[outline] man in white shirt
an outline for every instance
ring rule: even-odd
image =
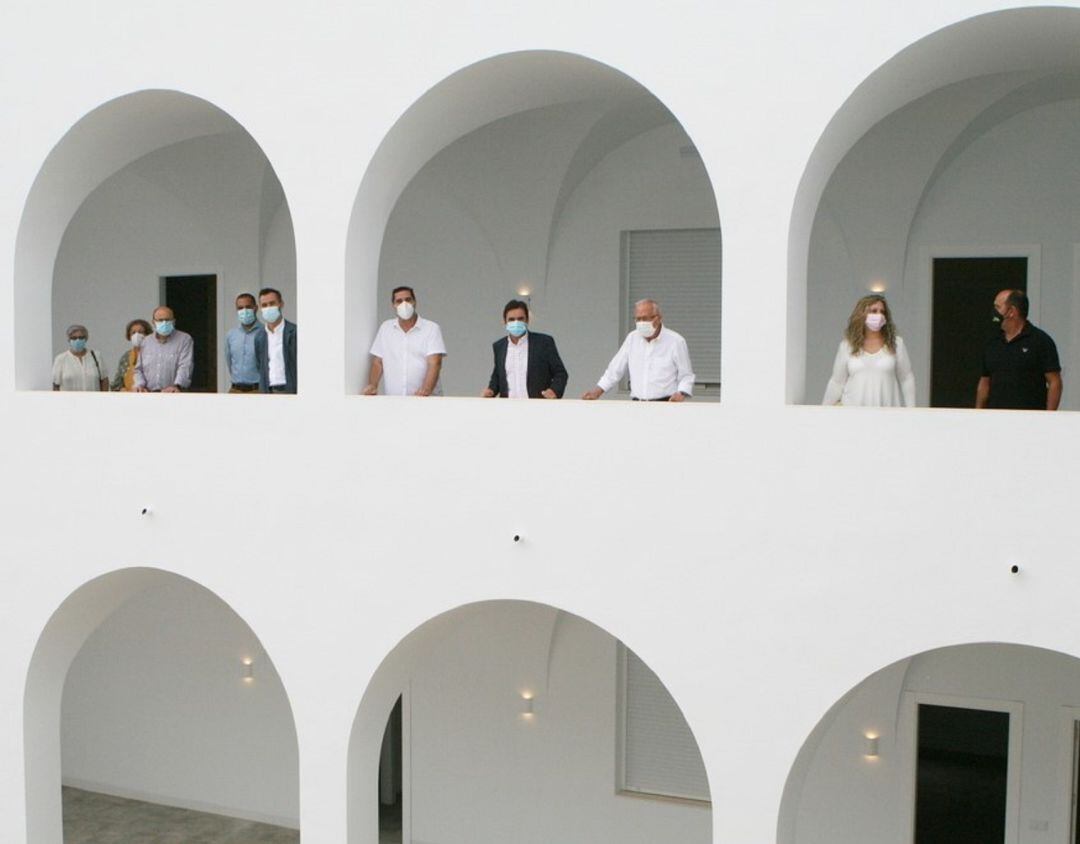
[[[284,393],[295,394],[297,390],[297,325],[283,317],[284,301],[279,291],[273,288],[263,288],[259,293],[260,316],[264,326],[262,330],[256,330],[254,346],[259,375],[259,390],[263,393]]]
[[[662,314],[658,303],[650,298],[636,302],[634,309],[635,328],[627,337],[596,386],[581,397],[586,400],[595,400],[614,387],[629,373],[631,398],[636,401],[665,401],[680,402],[691,397],[695,378],[691,365],[686,341],[681,335],[662,325]]]
[[[416,295],[411,287],[401,286],[392,290],[391,301],[397,316],[382,323],[370,350],[371,363],[367,385],[362,390],[362,395],[376,395],[382,379],[385,395],[411,396],[441,395],[439,377],[446,350],[440,328],[437,323],[421,318],[416,312]]]

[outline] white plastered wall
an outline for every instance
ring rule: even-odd
[[[1020,730],[1019,753],[1011,755],[1009,766],[1019,766],[1019,805],[1014,807],[1018,822],[1007,839],[1020,844],[1067,840],[1070,828],[1072,742],[1080,699],[1080,665],[1075,658],[1044,650],[997,644],[977,644],[944,649],[908,658],[878,671],[856,687],[818,726],[804,769],[792,778],[781,814],[780,844],[834,844],[838,842],[881,842],[905,840],[913,819],[911,791],[914,780],[916,743],[914,708],[921,693],[941,697],[944,705],[1001,707],[1020,703],[1022,712],[1010,722],[1010,731]],[[865,759],[863,737],[865,733],[880,734],[878,759]]]
[[[166,579],[127,600],[92,633],[71,665],[64,687],[61,722],[63,783],[94,791],[294,827],[299,825],[296,734],[287,697],[273,665],[249,627],[219,599],[188,580]],[[246,682],[241,674],[244,659],[252,659],[253,678]]]
[[[172,144],[146,155],[109,177],[85,199],[66,230],[58,253],[53,283],[52,334],[54,350],[66,349],[65,328],[74,322],[88,326],[92,348],[98,351],[111,378],[126,344],[124,330],[129,319],[148,319],[162,300],[161,278],[172,275],[217,274],[218,343],[216,349],[219,392],[228,391],[229,381],[224,354],[224,334],[236,325],[234,299],[239,292],[257,293],[261,286],[280,286],[290,317],[295,319],[295,251],[289,214],[281,189],[258,146],[240,129],[228,133],[204,136]],[[177,327],[183,331],[185,314],[177,314]]]
[[[410,631],[453,606],[493,598],[519,598],[559,606],[618,634],[653,668],[679,702],[701,746],[714,796],[714,842],[773,842],[784,781],[805,738],[832,702],[882,664],[956,641],[1014,641],[1080,654],[1074,597],[1080,590],[1071,467],[1080,460],[1072,414],[835,411],[784,405],[788,355],[805,358],[805,315],[783,327],[785,305],[800,311],[799,284],[788,285],[794,215],[807,242],[814,213],[792,215],[811,151],[848,96],[890,57],[941,29],[997,8],[982,0],[894,3],[749,4],[688,3],[634,8],[614,2],[476,3],[303,6],[286,3],[64,4],[16,4],[0,30],[0,123],[8,140],[0,165],[0,460],[3,470],[0,563],[0,840],[57,844],[59,796],[33,787],[42,768],[58,777],[59,659],[30,677],[45,700],[23,701],[30,659],[46,620],[68,595],[95,576],[124,565],[158,565],[205,584],[247,620],[275,661],[297,718],[304,844],[339,844],[348,837],[347,749],[359,702],[383,658]],[[515,110],[550,79],[525,75],[492,98],[466,90],[403,130],[415,143],[382,155],[402,165],[366,181],[364,175],[397,119],[436,83],[487,57],[534,48],[563,50],[605,62],[639,81],[675,114],[699,150],[715,190],[724,231],[724,404],[674,408],[621,403],[350,400],[376,320],[375,283],[385,221],[410,176],[448,142],[442,124],[469,130]],[[17,376],[51,353],[50,279],[63,222],[19,246],[38,258],[29,277],[17,272],[16,241],[24,209],[33,223],[49,218],[60,190],[29,196],[47,153],[82,115],[121,94],[150,86],[186,91],[218,104],[257,139],[283,183],[295,222],[302,311],[327,318],[305,336],[301,397],[287,398],[80,396],[16,390]],[[1035,23],[967,23],[987,65],[1055,62],[1075,52],[1074,9],[1031,10]],[[920,47],[900,86],[913,99],[945,83],[970,55],[951,46],[929,56]],[[850,143],[809,180],[821,189],[852,142],[898,104],[873,86],[860,103]],[[871,508],[860,484],[867,454],[881,488]],[[93,170],[113,141],[81,151]],[[1023,528],[998,531],[1002,512]],[[194,60],[162,61],[170,47]]]
[[[389,292],[399,284],[415,285],[423,315],[440,323],[449,351],[441,378],[446,395],[476,395],[487,385],[492,365],[491,343],[502,334],[501,310],[506,301],[528,290],[533,330],[553,334],[570,375],[566,396],[575,396],[594,385],[622,340],[626,306],[620,297],[620,231],[639,229],[718,227],[714,195],[700,159],[682,152],[691,142],[679,125],[668,122],[619,143],[586,172],[569,195],[558,202],[567,170],[601,110],[596,104],[578,103],[525,112],[479,129],[441,152],[413,179],[393,211],[382,248],[378,301],[385,317],[390,317]]]
[[[808,322],[808,401],[820,401],[840,336],[855,300],[877,282],[884,282],[892,311],[915,364],[918,404],[929,403],[930,369],[931,260],[933,256],[1035,254],[1031,319],[1055,337],[1065,373],[1077,368],[1073,314],[1076,280],[1073,273],[1073,247],[1080,224],[1080,174],[1074,153],[1080,141],[1080,102],[1071,99],[1025,108],[967,141],[940,166],[941,158],[973,119],[1019,83],[1012,77],[985,79],[939,92],[891,116],[862,140],[837,171],[823,197],[811,244],[809,278],[811,292]],[[1066,389],[1062,408],[1080,409],[1080,390]],[[987,302],[971,302],[973,311],[989,313]]]
[[[552,608],[524,602],[500,601],[459,608],[417,630],[380,666],[376,693],[361,706],[361,717],[385,710],[383,721],[398,693],[405,696],[408,769],[406,807],[412,841],[445,844],[512,840],[530,844],[554,841],[582,844],[603,840],[666,840],[692,843],[710,840],[711,811],[702,805],[616,794],[616,639],[590,623]],[[378,755],[377,730],[365,737],[362,725],[351,743],[350,778],[353,800],[359,805],[374,796],[372,762]],[[357,825],[348,839],[357,844],[376,841],[376,828]],[[534,715],[522,717],[522,693],[534,694]],[[487,811],[462,810],[483,805],[493,807]]]

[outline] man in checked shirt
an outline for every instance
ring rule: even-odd
[[[136,392],[151,392],[174,393],[190,388],[194,361],[194,342],[189,334],[175,329],[175,315],[169,307],[161,306],[153,312],[154,337],[143,342],[134,377]]]

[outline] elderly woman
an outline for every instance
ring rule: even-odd
[[[878,293],[860,298],[849,318],[847,329],[838,349],[831,377],[822,402],[827,405],[839,404],[849,406],[914,406],[916,392],[912,365],[902,338],[898,335],[886,299]]]
[[[146,320],[140,319],[133,319],[126,326],[126,338],[130,348],[123,352],[118,363],[116,374],[111,384],[111,390],[116,391],[134,392],[134,374],[143,341],[152,333],[152,328]]]
[[[54,361],[52,373],[53,391],[108,391],[108,377],[101,363],[100,354],[87,348],[88,330],[83,325],[72,325],[66,330],[69,348],[57,355]]]

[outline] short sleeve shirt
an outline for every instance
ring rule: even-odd
[[[1003,334],[988,341],[983,354],[983,376],[991,378],[988,407],[1002,409],[1046,409],[1047,397],[1046,373],[1060,372],[1061,368],[1055,343],[1048,334],[1028,322],[1021,333],[1008,342]]]
[[[101,365],[100,353],[88,350],[80,357],[69,350],[61,353],[54,360],[52,375],[52,382],[59,387],[61,391],[101,391],[100,381],[109,377]]]
[[[427,357],[434,354],[445,355],[446,349],[439,324],[418,316],[416,322],[408,332],[401,329],[398,319],[393,318],[381,324],[369,353],[380,358],[383,364],[383,391],[385,395],[413,396],[423,384],[427,369]],[[433,395],[441,395],[441,385],[437,383]]]

